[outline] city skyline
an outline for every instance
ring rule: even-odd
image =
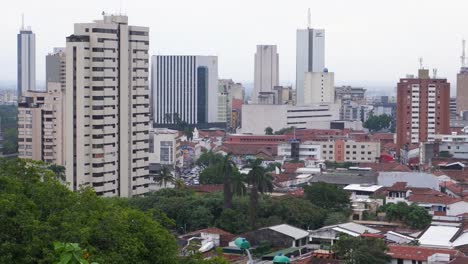
[[[313,1],[298,1],[293,5],[279,4],[268,6],[268,12],[263,12],[266,1],[226,3],[204,0],[202,5],[185,1],[181,1],[133,4],[128,1],[98,1],[91,10],[85,1],[58,6],[54,1],[25,1],[8,5],[5,19],[10,22],[5,27],[5,40],[2,44],[1,64],[4,69],[0,75],[0,80],[15,80],[16,69],[6,66],[16,62],[16,50],[15,37],[21,25],[21,14],[25,13],[25,25],[31,26],[37,37],[37,80],[45,80],[45,56],[52,47],[62,47],[65,43],[65,36],[73,32],[73,24],[84,19],[92,20],[103,11],[110,13],[124,13],[132,18],[132,23],[149,26],[151,33],[150,55],[186,54],[195,55],[213,55],[219,57],[220,78],[230,78],[244,82],[253,82],[253,56],[257,44],[277,44],[280,57],[280,83],[295,84],[295,74],[296,30],[307,28],[307,9],[311,8],[311,27],[325,29],[327,33],[326,67],[336,73],[336,84],[395,87],[397,81],[408,73],[415,74],[414,69],[418,64],[418,58],[423,56],[426,69],[438,68],[438,77],[445,77],[454,85],[460,65],[461,40],[468,35],[459,20],[468,4],[462,1],[453,1],[451,5],[439,5],[437,1],[394,1],[376,4],[370,1],[355,1],[351,3],[339,0],[323,2]]]

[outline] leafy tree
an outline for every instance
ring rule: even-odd
[[[414,203],[410,205],[404,202],[400,202],[396,204],[390,203],[380,207],[379,211],[386,213],[387,220],[392,221],[400,221],[414,229],[422,229],[428,226],[431,222],[432,218],[427,211],[423,208]]]
[[[197,160],[196,164],[200,166],[210,167],[214,165],[218,165],[222,163],[223,157],[224,156],[218,153],[215,153],[210,150],[211,151],[206,151],[200,155],[199,159]]]
[[[153,220],[151,213],[145,213],[129,207],[119,200],[98,197],[92,189],[88,188],[83,189],[79,192],[73,192],[56,180],[54,172],[48,169],[45,163],[28,160],[17,159],[5,160],[0,158],[0,225],[3,229],[0,233],[0,263],[53,263],[56,259],[56,254],[52,242],[65,241],[81,245],[88,250],[90,256],[88,261],[103,263],[177,263],[177,248],[174,237],[158,223]]]
[[[174,180],[174,185],[176,189],[182,189],[186,188],[185,182],[182,179],[178,178]]]
[[[324,225],[328,226],[329,225],[341,224],[342,223],[348,222],[348,218],[347,215],[341,212],[333,212],[329,214],[328,214],[324,222]]]
[[[8,154],[17,153],[18,148],[17,139],[17,129],[15,128],[5,128],[4,131],[4,135],[3,150],[4,154]]]
[[[2,130],[0,134],[2,134],[4,138],[3,145],[3,154],[10,154],[17,153],[18,148],[17,139],[17,106],[13,105],[0,105],[0,126]]]
[[[171,171],[170,171],[169,167],[165,166],[162,166],[160,170],[158,175],[155,176],[155,180],[161,187],[163,184],[165,189],[167,187],[167,183],[174,183],[174,176],[173,176]]]
[[[372,132],[376,132],[386,128],[389,128],[392,122],[392,117],[388,115],[385,114],[376,116],[371,114],[367,121],[363,124],[364,127],[369,129]]]
[[[282,135],[292,132],[295,128],[293,125],[292,127],[284,128],[281,129],[273,133],[276,135]]]
[[[250,220],[251,228],[255,229],[256,225],[257,211],[258,207],[259,193],[271,192],[273,189],[273,183],[272,176],[263,168],[261,159],[257,159],[248,161],[248,166],[251,170],[249,172],[247,176],[247,181],[250,186]]]
[[[350,204],[349,196],[347,192],[340,188],[332,184],[322,182],[318,182],[304,188],[305,197],[313,204],[319,207],[332,210],[339,211],[349,208]]]
[[[54,244],[54,248],[55,252],[59,255],[59,262],[56,264],[88,264],[90,263],[86,260],[89,258],[89,254],[85,251],[81,249],[78,243],[67,243],[55,242]],[[98,263],[94,262],[90,264],[96,264]]]
[[[346,235],[342,235],[333,247],[333,250],[342,262],[346,264],[385,264],[390,262],[391,257],[384,252],[388,249],[387,248],[383,240],[379,239],[371,238],[353,237]]]
[[[270,127],[266,127],[265,130],[265,135],[273,135],[273,129]]]
[[[266,168],[266,171],[269,172],[273,172],[277,169],[275,168],[281,168],[281,166],[282,164],[278,162],[272,162],[274,163],[269,163]]]
[[[225,182],[224,181],[219,163],[218,165],[213,165],[206,168],[201,171],[199,175],[199,180],[201,184],[222,184]]]
[[[242,233],[248,231],[248,225],[247,216],[241,212],[233,210],[234,209],[224,209],[219,218],[217,219],[216,224],[218,227],[229,232],[236,233]]]
[[[237,168],[233,172],[231,182],[232,190],[233,194],[241,196],[243,196],[247,191],[246,185],[245,185],[247,181],[246,179],[246,175],[241,173],[240,172]]]

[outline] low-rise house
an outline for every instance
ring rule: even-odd
[[[434,248],[428,248],[416,246],[410,246],[391,244],[388,248],[387,254],[392,257],[391,264],[421,264],[448,263],[449,259],[453,259],[457,256],[462,255],[459,251],[455,250],[440,249]],[[435,260],[444,260],[444,262],[432,262]],[[439,255],[442,254],[448,255],[448,257],[443,257]]]
[[[253,246],[259,245],[263,241],[269,241],[272,245],[273,248],[279,248],[300,247],[305,246],[308,242],[309,233],[305,230],[286,224],[279,224],[281,225],[272,226],[263,228],[243,234],[242,237],[245,237],[251,244]]]
[[[446,213],[447,213],[448,216],[460,216],[468,213],[468,202],[466,201],[455,201],[454,203],[448,204]]]
[[[366,233],[375,234],[379,234],[380,231],[369,227],[352,222],[347,223],[327,226],[314,230],[310,231],[310,235],[309,238],[310,242],[315,244],[320,243],[329,243],[333,245],[339,238],[340,235],[344,234],[356,237],[360,236]]]
[[[351,184],[347,186],[343,189],[351,193],[351,197],[350,195],[351,201],[361,200],[359,201],[365,200],[369,200],[371,196],[375,194],[382,186],[378,185],[364,184]]]
[[[417,238],[421,246],[438,248],[455,249],[453,248],[466,247],[468,244],[468,230],[465,229],[462,223],[446,222],[447,223],[439,222],[433,222],[431,226],[422,232],[418,238]]]

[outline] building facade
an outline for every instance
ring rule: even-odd
[[[335,101],[334,77],[334,73],[326,71],[321,72],[309,72],[305,73],[304,88],[304,105],[316,104],[323,103],[334,103]]]
[[[298,105],[304,104],[304,81],[306,72],[323,72],[325,65],[325,30],[319,29],[308,28],[306,29],[297,29],[296,50],[296,80],[297,102]]]
[[[104,15],[102,20],[98,20],[91,23],[80,23],[74,25],[74,34],[67,37],[66,50],[66,116],[65,121],[66,133],[66,179],[72,190],[79,190],[80,186],[92,186],[98,195],[129,197],[146,193],[150,182],[148,169],[149,135],[149,96],[148,73],[149,58],[148,54],[149,44],[149,31],[148,27],[128,26],[128,17],[119,15]]]
[[[436,134],[449,134],[449,121],[450,85],[446,79],[433,79],[429,78],[428,70],[420,69],[418,78],[408,78],[400,79],[397,88],[397,114],[396,118],[397,124],[397,146],[401,148],[406,145],[418,144],[421,142],[434,142]]]
[[[311,159],[314,160],[322,160],[321,153],[321,145],[310,142],[304,142],[302,143],[298,141],[293,141],[286,143],[282,143],[278,145],[278,156],[282,157],[288,160],[302,160],[302,161]]]
[[[279,56],[277,52],[277,45],[257,45],[257,49],[255,54],[254,65],[254,88],[251,99],[254,104],[259,103],[265,103],[262,98],[273,92],[273,88],[279,85]]]
[[[20,101],[20,97],[28,90],[32,91],[36,91],[36,62],[35,35],[30,27],[25,28],[23,24],[17,37],[17,96]]]
[[[64,90],[62,88],[62,83],[58,82],[48,83],[48,90],[45,92],[36,92],[28,91],[23,94],[23,100],[18,105],[18,157],[36,160],[41,160],[49,163],[63,166],[65,163],[65,138],[63,122],[64,122],[65,98]]]
[[[175,124],[179,121],[184,121],[190,124],[203,124],[219,122],[218,117],[218,64],[216,56],[170,56],[156,55],[152,57],[152,81],[154,121],[155,125],[164,127]]]
[[[468,111],[468,67],[461,67],[460,71],[457,75],[457,80],[456,101],[456,109],[457,115],[461,115],[463,111]]]
[[[155,128],[150,131],[150,149],[149,160],[150,164],[158,164],[174,168],[178,164],[177,163],[181,154],[177,152],[180,146],[180,141],[179,132],[175,130],[171,130],[162,128]]]
[[[264,134],[265,127],[270,127],[275,131],[293,126],[299,129],[313,128],[320,129],[329,129],[331,121],[339,119],[339,106],[335,104],[325,103],[317,104],[305,106],[281,105],[254,105],[256,104],[243,105],[242,110],[242,133]]]

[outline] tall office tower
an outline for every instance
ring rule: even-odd
[[[66,50],[67,57],[66,63],[66,178],[72,190],[77,190],[82,186],[92,186],[98,195],[128,197],[146,193],[150,182],[148,168],[149,134],[149,102],[148,71],[149,27],[129,26],[127,16],[117,15],[104,15],[102,20],[98,20],[91,23],[74,24],[74,34],[67,37]]]
[[[468,111],[468,67],[466,66],[465,49],[465,40],[463,40],[462,43],[462,47],[461,66],[460,71],[457,75],[457,82],[456,103],[457,115],[461,115],[463,111]]]
[[[296,76],[297,104],[300,105],[304,104],[304,84],[305,74],[308,72],[323,72],[325,65],[325,31],[322,29],[314,29],[309,27],[306,29],[298,29],[297,32],[296,55]]]
[[[154,102],[154,120],[155,126],[162,127],[172,127],[179,121],[184,121],[189,124],[200,125],[205,125],[218,122],[218,65],[216,56],[164,56],[156,55],[152,57],[152,87]]]
[[[433,142],[436,134],[446,134],[450,133],[449,126],[450,85],[446,79],[430,79],[428,70],[420,69],[418,78],[405,78],[401,79],[397,86],[397,145],[400,149],[407,145],[418,144],[421,142]]]
[[[326,71],[320,72],[308,72],[305,74],[304,87],[304,100],[303,104],[306,105],[321,103],[334,103],[335,99],[334,77],[334,73]]]
[[[21,100],[21,96],[27,91],[36,91],[36,74],[35,70],[36,64],[35,55],[35,35],[32,31],[30,27],[25,27],[23,18],[23,23],[21,28],[19,34],[17,34],[17,92],[18,100]]]
[[[254,86],[253,92],[251,98],[253,103],[264,103],[258,98],[264,96],[268,96],[268,94],[273,93],[273,88],[279,85],[279,56],[277,52],[277,45],[257,45],[257,48],[254,61],[255,61]]]

